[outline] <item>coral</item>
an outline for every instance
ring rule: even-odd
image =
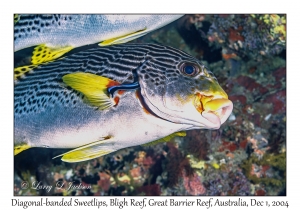
[[[188,193],[190,195],[203,195],[206,191],[206,190],[201,181],[201,178],[195,173],[190,176],[186,176],[184,172],[183,179],[183,184],[185,189]]]
[[[230,189],[229,183],[224,180],[228,180],[228,174],[226,173],[222,173],[212,172],[214,173],[209,173],[209,176],[205,176],[206,178],[206,180],[204,182],[204,186],[206,187],[207,191],[206,195],[212,196],[221,195],[226,195],[226,194]]]
[[[223,151],[228,150],[226,151],[234,152],[237,148],[238,147],[236,143],[234,142],[223,141],[222,144],[222,145],[219,150],[220,152]]]
[[[269,148],[270,146],[269,152],[272,153],[278,154],[280,151],[285,141],[285,132],[286,125],[283,123],[277,123],[273,122],[268,130],[269,134],[270,134],[269,139]]]
[[[111,175],[106,172],[99,172],[99,175],[100,179],[97,183],[101,188],[104,191],[108,191],[111,185],[111,183],[110,178],[111,180]]]
[[[247,137],[247,139],[248,143],[252,145],[252,149],[254,150],[254,154],[259,158],[261,158],[269,148],[268,145],[268,140],[264,138],[261,134],[261,131],[256,131],[258,132],[254,133],[252,139],[251,137]]]
[[[248,90],[252,92],[254,91],[258,91],[260,93],[258,94],[263,94],[268,92],[268,89],[264,87],[258,83],[253,79],[247,76],[240,75],[242,76],[239,76],[236,80],[239,85],[243,85],[243,87],[244,87]]]
[[[187,153],[192,155],[199,160],[207,160],[207,155],[209,147],[209,143],[208,143],[203,131],[201,130],[188,130],[187,133],[186,137],[184,137],[183,143],[183,147],[184,149]]]
[[[278,83],[280,81],[283,80],[282,82],[284,82],[286,79],[286,68],[284,67],[280,68],[279,68],[274,71],[273,72],[272,74],[275,78]]]
[[[180,177],[182,177],[184,172],[187,176],[193,175],[193,171],[194,171],[190,165],[188,158],[185,157],[176,147],[173,143],[168,142],[167,145],[169,149],[168,153],[167,154],[167,159],[166,170],[168,173],[167,178],[168,176],[168,184],[166,184],[170,187],[173,187],[177,185],[179,181]]]
[[[122,172],[121,172],[117,174],[116,179],[117,184],[122,185],[130,185],[131,179],[128,175]]]
[[[196,169],[200,169],[205,168],[205,161],[198,161],[198,160],[194,158],[195,157],[191,155],[187,155],[187,158],[189,158],[190,164],[192,168]]]
[[[267,153],[260,159],[253,155],[248,159],[244,161],[242,165],[241,166],[244,170],[247,177],[251,181],[256,184],[258,183],[262,183],[268,186],[269,185],[280,187],[283,187],[285,184],[286,159],[286,154],[285,152],[277,155]],[[281,175],[268,172],[269,169],[270,171],[270,167],[276,168],[277,170],[281,171]]]
[[[229,98],[233,103],[238,101],[244,105],[247,103],[247,98],[243,95],[230,95]]]
[[[273,105],[273,109],[272,113],[274,114],[279,113],[285,113],[286,111],[286,91],[285,89],[274,93],[270,94],[264,98],[263,102],[267,103],[271,103]]]
[[[219,195],[238,195],[242,196],[246,195],[250,195],[250,184],[249,182],[243,173],[239,170],[233,171],[229,171],[226,167],[224,171],[223,169],[219,174],[215,171],[207,171],[207,175],[204,184],[206,187],[207,191],[206,195],[214,196]]]
[[[278,36],[278,37],[281,42],[285,42],[286,36],[286,19],[285,15],[281,15],[271,14],[272,15],[265,14],[267,15],[260,16],[256,15],[252,15],[252,17],[257,18],[257,16],[259,20],[263,20],[267,25],[271,26],[270,28],[270,32],[272,36]]]
[[[148,196],[159,196],[161,193],[160,185],[156,184],[152,184],[154,185],[148,185],[142,186],[137,188],[136,191],[139,193],[137,194],[142,194]]]
[[[281,153],[276,155],[272,154],[266,154],[263,159],[262,159],[260,163],[263,164],[269,164],[269,165],[274,167],[282,171],[285,171],[286,169],[286,152]]]
[[[241,171],[237,171],[236,173],[232,173],[230,174],[232,177],[233,183],[231,187],[232,187],[232,190],[227,194],[232,195],[239,195],[241,196],[250,195],[250,184],[249,182],[245,176]]]
[[[214,46],[222,48],[222,57],[227,60],[251,58],[254,59],[261,59],[262,56],[270,56],[279,54],[283,50],[285,49],[286,31],[286,19],[285,15],[254,15],[232,14],[230,15],[203,15],[199,18],[198,16],[186,18],[185,23],[190,29],[192,24],[199,32],[198,36],[202,38],[202,43],[205,40]]]
[[[239,146],[241,147],[239,148],[246,149],[248,142],[248,140],[246,139],[242,141],[241,140]]]

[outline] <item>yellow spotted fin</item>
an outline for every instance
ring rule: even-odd
[[[61,160],[65,162],[79,162],[88,160],[96,158],[110,153],[116,151],[112,149],[111,150],[111,145],[107,145],[107,141],[112,137],[109,136],[107,137],[101,138],[101,140],[82,146],[70,151],[55,157],[52,159],[62,156]]]
[[[109,39],[104,41],[100,43],[99,42],[99,46],[106,46],[115,44],[119,44],[128,42],[134,39],[136,39],[142,36],[146,33],[149,33],[147,32],[146,31],[147,28],[144,28],[144,29],[136,31],[136,32],[131,33],[121,36]]]
[[[179,131],[181,132],[176,132],[165,137],[151,142],[141,145],[144,146],[152,146],[160,143],[167,142],[173,139],[174,137],[179,136],[186,136],[186,132],[184,131]]]
[[[42,44],[34,48],[33,54],[31,59],[31,63],[34,64],[39,64],[54,60],[60,57],[66,53],[73,49],[74,48],[70,46],[62,47],[49,47],[44,44]]]
[[[31,61],[32,65],[23,66],[15,68],[14,71],[14,77],[15,81],[17,79],[26,73],[37,67],[41,64],[45,64],[55,60],[63,55],[73,49],[72,47],[56,48],[52,48],[48,47],[44,44],[43,44],[34,48],[34,50],[32,54]]]
[[[104,77],[89,73],[75,72],[77,73],[74,73],[68,74],[62,77],[64,83],[66,84],[75,90],[76,90],[82,93],[86,98],[87,102],[94,106],[98,106],[100,110],[108,109],[115,105],[116,105],[116,103],[113,99],[108,96],[107,88],[116,85],[117,85],[121,84],[117,82]]]
[[[16,155],[22,152],[23,151],[28,149],[32,147],[25,143],[22,144],[16,145],[14,147],[14,155]]]
[[[20,15],[16,14],[14,14],[14,24],[16,24],[20,19]]]
[[[32,70],[38,66],[39,65],[27,65],[29,66],[24,66],[15,68],[14,71],[14,77],[15,81],[17,79],[26,73]]]

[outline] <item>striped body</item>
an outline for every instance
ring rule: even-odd
[[[206,108],[200,107],[200,100],[222,100],[228,96],[218,84],[215,77],[201,63],[191,56],[173,48],[151,44],[127,44],[108,47],[98,47],[74,54],[48,64],[44,64],[24,75],[15,82],[14,94],[15,118],[15,145],[27,144],[32,147],[74,148],[94,142],[105,137],[110,139],[101,147],[114,151],[126,147],[138,145],[159,139],[178,131],[201,128],[216,129],[227,119],[232,109],[231,102],[220,108],[221,112],[213,110],[205,112]],[[116,95],[119,99],[117,105],[107,110],[100,110],[86,102],[82,94],[63,83],[62,76],[78,72],[83,72],[108,78],[121,84],[126,84],[134,82],[134,69],[137,73],[140,88],[124,91]],[[191,65],[195,65],[199,68],[196,76],[191,76],[181,73],[182,65],[187,63]]]
[[[14,28],[14,46],[16,51],[29,47],[38,45],[45,44],[49,47],[62,48],[67,47],[71,47],[73,48],[86,45],[91,44],[137,32],[137,31],[144,30],[139,36],[143,35],[151,31],[161,27],[181,17],[183,15],[17,15],[16,22]]]

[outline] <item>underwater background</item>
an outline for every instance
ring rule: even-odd
[[[234,105],[233,113],[219,130],[197,130],[187,131],[187,137],[176,137],[169,142],[157,144],[152,146],[140,146],[127,148],[93,160],[77,163],[68,163],[52,158],[69,150],[55,149],[33,148],[25,151],[14,157],[14,195],[148,195],[207,195],[211,196],[226,195],[237,195],[241,196],[252,195],[286,195],[286,15],[244,15],[240,14],[220,15],[204,14],[206,15],[186,15],[178,20],[164,27],[133,41],[137,43],[155,43],[170,46],[185,51],[202,61],[214,74]],[[50,190],[44,189],[34,189],[23,187],[24,181],[28,183],[40,183],[51,186],[64,183],[64,187],[54,187]],[[70,182],[75,188],[68,189]]]

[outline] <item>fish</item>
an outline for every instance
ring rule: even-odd
[[[67,148],[72,150],[58,156],[64,162],[77,162],[89,160],[98,157],[129,147],[167,140],[175,136],[184,136],[186,130],[197,129],[219,129],[232,112],[233,105],[212,72],[196,58],[182,51],[167,46],[155,44],[128,44],[97,47],[75,53],[50,63],[42,64],[23,75],[16,78],[14,86],[14,155],[33,147],[56,148]]]
[[[33,65],[50,61],[58,58],[75,48],[91,44],[97,43],[101,46],[124,43],[140,37],[173,21],[183,16],[182,14],[166,15],[162,15],[158,14],[154,15],[124,15],[86,14],[76,14],[23,14],[19,15],[15,14],[14,35],[14,52],[24,49],[35,46],[32,52],[31,63]]]

